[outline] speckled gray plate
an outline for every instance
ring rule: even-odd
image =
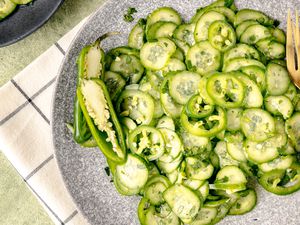
[[[52,121],[53,140],[56,151],[56,155],[57,161],[66,185],[75,202],[91,224],[96,225],[120,225],[139,224],[136,213],[139,197],[123,197],[118,194],[104,170],[106,166],[106,162],[99,149],[84,149],[75,144],[70,133],[64,123],[72,121],[73,101],[75,93],[77,71],[76,64],[76,59],[82,47],[92,42],[98,37],[107,32],[112,31],[121,31],[122,35],[109,38],[103,41],[102,45],[105,50],[118,46],[126,44],[126,40],[128,33],[135,23],[127,23],[123,21],[123,16],[128,7],[134,7],[139,11],[134,16],[137,18],[145,17],[151,11],[160,6],[170,6],[179,11],[185,20],[189,20],[199,6],[203,6],[211,2],[206,0],[129,0],[120,1],[114,0],[108,2],[100,8],[90,19],[79,33],[73,42],[66,56],[60,72],[54,97],[53,104]],[[243,216],[228,216],[219,224],[242,225],[250,224],[269,225],[300,225],[300,192],[289,196],[281,197],[273,195],[264,191],[258,186],[258,203],[255,209],[249,213]],[[251,8],[263,11],[282,22],[284,28],[287,7],[293,9],[297,6],[300,10],[300,0],[236,0],[236,3],[239,8]]]

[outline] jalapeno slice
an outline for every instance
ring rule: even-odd
[[[215,102],[218,105],[225,108],[236,108],[241,106],[243,102],[245,94],[245,90],[244,86],[242,82],[238,80],[234,73],[223,73],[221,74],[216,74],[212,76],[208,79],[206,88],[208,93],[210,96]]]
[[[188,116],[185,109],[182,113],[181,116],[181,122],[184,128],[190,133],[195,135],[200,136],[210,137],[216,134],[225,129],[226,125],[226,115],[224,110],[220,107],[216,107],[213,113],[210,115],[204,118],[199,119],[194,119]]]
[[[208,30],[208,39],[211,45],[218,50],[223,52],[229,49],[235,45],[236,41],[236,35],[234,30],[231,25],[224,21],[219,20],[221,21],[216,21],[211,24]]]
[[[195,95],[191,97],[186,105],[185,109],[188,115],[189,116],[195,118],[201,118],[209,116],[214,110],[215,107],[213,105],[209,105],[205,103],[202,97],[198,95]]]
[[[150,161],[156,160],[157,159],[163,155],[165,150],[165,144],[164,139],[160,131],[159,130],[149,126],[148,126],[143,125],[138,127],[129,134],[129,146],[132,152],[143,157],[144,158]]]
[[[290,194],[300,189],[300,165],[296,163],[294,163],[288,169],[284,170],[275,170],[265,173],[260,177],[259,181],[262,186],[268,191],[278,195],[285,195]]]
[[[145,125],[150,124],[154,115],[154,101],[152,97],[148,94],[138,90],[133,90],[130,89],[123,91],[118,100],[116,106],[116,110],[119,114],[120,116],[125,117],[129,117],[135,121],[138,125],[142,124]]]

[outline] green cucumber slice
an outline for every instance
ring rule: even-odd
[[[200,81],[201,77],[198,73],[186,71],[185,71],[174,74],[170,79],[169,86],[169,92],[172,98],[178,103],[184,105],[187,103],[191,96],[195,95],[197,93],[198,89],[198,85]]]
[[[228,214],[231,215],[241,215],[246,213],[250,211],[255,207],[257,199],[256,193],[254,189],[251,189],[243,191],[239,193],[238,192],[239,197],[235,204],[231,207]]]
[[[240,42],[248,44],[254,44],[261,40],[265,38],[271,37],[271,34],[268,28],[262,25],[258,24],[249,26],[243,33],[240,38]]]
[[[290,78],[288,72],[286,68],[277,64],[273,63],[269,63],[267,66],[266,75],[266,82],[267,92],[271,95],[281,95],[285,94],[289,87],[290,82]]]
[[[190,223],[193,221],[201,207],[201,201],[197,194],[192,191],[192,190],[188,188],[183,185],[177,184],[175,184],[167,189],[163,194],[163,196],[166,201],[174,213],[185,223]]]
[[[201,16],[196,24],[194,36],[196,42],[204,41],[208,39],[208,31],[209,27],[214,21],[218,20],[222,21],[226,21],[226,19],[224,15],[220,13],[214,11],[210,11],[205,13]]]
[[[261,109],[249,109],[245,110],[241,119],[241,124],[242,130],[245,135],[249,140],[258,141],[263,141],[270,137],[274,134],[275,130],[275,123],[273,118],[268,112]]]
[[[186,62],[188,70],[197,72],[201,74],[205,74],[211,71],[215,71],[219,69],[221,65],[221,56],[220,52],[211,46],[211,44],[207,41],[197,43],[188,50],[186,58]]]

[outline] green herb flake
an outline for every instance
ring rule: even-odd
[[[224,177],[216,181],[218,183],[225,183],[229,181],[229,177],[225,176]]]
[[[109,175],[110,177],[110,168],[109,167],[105,167],[104,169],[108,177]]]
[[[241,208],[241,204],[240,203],[236,203],[236,209],[240,209]]]
[[[128,22],[132,22],[134,19],[134,17],[132,15],[138,11],[134,8],[130,7],[127,9],[127,13],[124,15],[124,21]]]

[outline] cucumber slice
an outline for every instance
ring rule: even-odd
[[[208,179],[212,176],[214,169],[214,167],[209,163],[202,161],[198,158],[194,157],[188,157],[185,159],[186,163],[186,174],[188,178],[199,180],[204,180]]]
[[[197,22],[202,15],[206,12],[210,10],[213,10],[220,7],[225,7],[232,10],[233,13],[237,10],[235,4],[234,6],[233,0],[228,0],[230,1],[224,0],[218,0],[214,2],[213,2],[207,6],[206,7],[197,9],[196,14],[192,17],[191,21],[195,23]],[[224,15],[227,14],[229,13],[224,13]],[[233,15],[234,17],[234,14]]]
[[[119,97],[116,105],[116,109],[119,114],[119,116],[127,116],[134,120],[138,125],[142,124],[145,125],[150,124],[153,118],[154,112],[154,101],[152,97],[150,95],[139,90],[134,90],[128,89],[124,91],[123,91]]]
[[[176,159],[173,159],[175,160],[169,163],[166,163],[159,160],[157,161],[157,165],[162,172],[163,170],[163,172],[168,174],[171,173],[177,169],[182,161],[183,158],[181,153]]]
[[[200,189],[199,187],[198,191],[201,195],[204,202],[205,200],[209,194],[209,185],[208,181],[205,181],[201,187],[200,185]]]
[[[243,109],[239,108],[232,108],[227,110],[227,130],[232,131],[237,131],[241,129],[241,119],[243,111]]]
[[[167,163],[174,161],[179,155],[182,152],[183,148],[182,143],[178,135],[173,131],[169,129],[165,128],[161,128],[159,129],[162,134],[165,141],[165,153],[158,159],[161,161]]]
[[[171,117],[172,118],[179,118],[182,111],[183,106],[177,103],[176,102],[170,95],[169,92],[169,85],[172,74],[171,74],[166,77],[165,78],[161,86],[161,90],[160,97],[161,103],[163,107],[164,111],[166,115]]]
[[[238,78],[242,81],[246,88],[245,92],[244,105],[245,108],[257,108],[262,106],[263,104],[263,97],[259,88],[257,84],[247,76],[241,73],[239,75],[238,73]]]
[[[239,163],[239,162],[235,160],[228,154],[226,142],[224,141],[219,141],[214,149],[214,151],[217,155],[219,159],[219,164],[221,168],[225,167],[226,166],[235,165],[236,167]]]
[[[139,59],[136,57],[132,55],[126,55],[124,54],[119,56],[111,63],[110,70],[117,73],[121,74],[127,82],[132,83],[138,83],[138,82],[141,78],[144,72],[144,69]]]
[[[173,34],[177,27],[177,24],[170,22],[164,22],[164,24],[163,24],[156,30],[155,35],[155,39],[166,37],[169,38],[173,36]]]
[[[199,94],[202,98],[206,104],[211,105],[215,105],[214,101],[209,95],[206,88],[207,84],[207,82],[209,78],[210,77],[216,73],[209,73],[211,74],[207,74],[203,76],[202,77],[199,83]]]
[[[206,201],[205,203],[205,207],[214,208],[216,208],[221,205],[227,202],[229,200],[226,198],[220,198],[222,199],[214,200]]]
[[[250,211],[255,207],[257,199],[256,193],[254,189],[251,189],[243,191],[239,193],[238,192],[239,197],[237,201],[230,209],[228,214],[231,215],[241,215],[246,213]]]
[[[163,210],[165,211],[167,215],[163,215],[163,213],[161,212],[159,213],[156,211],[154,206],[150,206],[145,216],[145,225],[162,225],[160,224],[169,225],[180,225],[181,223],[178,217],[169,209]]]
[[[165,22],[170,22],[180,25],[182,21],[180,16],[179,13],[172,8],[168,7],[162,7],[153,11],[147,18],[147,26],[148,28],[153,24],[160,21]]]
[[[296,104],[294,103],[298,100],[297,93],[297,89],[293,83],[290,83],[289,87],[287,91],[284,95],[284,96],[288,97],[292,102],[294,106]]]
[[[212,47],[208,41],[203,41],[205,42],[200,42],[196,44],[189,49],[187,53],[186,60],[186,62],[188,70],[195,71],[201,74],[203,74],[207,73],[211,71],[215,71],[219,69],[221,65],[221,55],[219,51]]]
[[[257,21],[257,22],[267,26],[272,25],[273,25],[274,21],[268,17],[268,16],[261,12],[256,10],[250,9],[243,9],[239,11],[238,12],[235,17],[234,25],[237,26],[243,22],[247,20],[252,20]]]
[[[128,196],[134,195],[140,192],[141,189],[139,188],[134,189],[126,187],[127,186],[122,185],[116,176],[114,176],[113,181],[116,189],[121,195]]]
[[[160,205],[165,202],[164,201],[162,194],[171,184],[169,180],[165,177],[161,175],[156,175],[149,179],[148,180],[144,188],[144,197],[147,198],[152,205]]]
[[[179,172],[180,168],[178,168],[176,169],[170,173],[166,173],[166,175],[171,183],[174,184],[177,182],[179,176],[180,170]]]
[[[237,197],[232,195],[227,202],[223,204],[218,207],[218,211],[217,215],[213,220],[211,224],[216,224],[224,218],[228,213],[228,212],[233,205],[237,200]]]
[[[250,66],[242,67],[241,70],[242,72],[247,75],[253,80],[254,80],[262,92],[266,89],[266,83],[265,70],[258,66],[252,65],[254,66]]]
[[[221,6],[216,6],[211,8],[207,11],[213,11],[223,14],[230,23],[233,24],[235,19],[235,14],[233,10],[227,7]]]
[[[247,140],[245,143],[245,147],[248,159],[253,162],[259,164],[271,161],[279,156],[279,154],[278,150],[283,147],[286,143],[286,136],[282,135],[279,134],[272,138],[270,138],[263,142],[258,142]]]
[[[234,142],[227,142],[227,150],[229,154],[233,159],[238,161],[241,162],[247,162],[247,159],[245,153],[244,146],[244,142],[242,141],[236,141]]]
[[[196,193],[195,193],[190,189],[184,186],[179,184],[175,184],[167,189],[163,194],[163,196],[166,201],[174,213],[185,223],[190,223],[193,221],[201,207],[201,201]]]
[[[203,185],[205,181],[203,180],[189,179],[185,179],[187,180],[184,180],[183,184],[187,187],[195,191],[201,187]]]
[[[239,167],[231,165],[232,166],[226,166],[224,167],[217,173],[216,178],[214,182],[215,187],[219,189],[227,190],[232,193],[246,189],[245,185],[247,182],[247,180],[244,173],[243,172]]]
[[[285,170],[289,168],[295,160],[296,160],[294,156],[288,155],[286,156],[280,156],[277,158],[269,162],[263,163],[259,165],[259,169],[264,173],[269,172],[273,170]]]
[[[149,172],[148,171],[147,167],[142,159],[135,155],[129,153],[127,156],[127,160],[125,164],[116,166],[115,179],[116,183],[122,186],[127,188],[128,190],[132,190],[134,191],[129,194],[138,194],[142,187],[143,188],[147,181]]]
[[[158,128],[165,128],[169,129],[173,131],[175,131],[175,124],[172,118],[167,116],[162,116],[164,117],[160,118],[156,126]]]
[[[184,54],[184,56],[186,56],[190,48],[190,46],[185,42],[178,39],[173,38],[173,40],[176,45]]]
[[[155,23],[150,26],[147,32],[147,40],[151,40],[165,37],[168,38],[172,37],[175,30],[177,26],[177,24],[170,22],[164,22],[160,21]]]
[[[284,119],[288,119],[292,115],[293,111],[293,107],[292,103],[288,97],[284,96],[269,96],[265,98],[265,106],[268,111],[274,115],[279,115],[283,116]]]
[[[160,21],[157,22],[148,27],[146,35],[147,40],[150,41],[155,39],[155,35],[157,30],[158,30],[160,26],[161,26],[166,22]]]
[[[172,58],[177,59],[183,62],[184,62],[185,58],[185,56],[183,52],[180,48],[177,48],[175,52],[172,56]]]
[[[198,85],[200,81],[201,77],[198,73],[197,73],[185,71],[174,74],[170,79],[169,86],[169,91],[171,96],[176,102],[180,104],[185,105],[190,98],[192,96],[196,94],[198,90]]]
[[[263,69],[265,69],[265,68],[264,64],[259,61],[253,59],[241,58],[234,58],[236,59],[232,59],[225,63],[224,62],[223,68],[223,72],[226,72],[237,71],[244,67],[249,66],[257,66]]]
[[[180,132],[180,135],[183,143],[184,149],[184,153],[186,156],[201,155],[206,155],[210,153],[211,149],[211,143],[208,137],[203,137],[194,135],[182,129]]]
[[[163,109],[166,115],[171,117],[172,118],[176,118],[180,117],[180,115],[182,111],[183,106],[175,102],[173,98],[168,94],[170,93],[161,93],[161,103],[163,107]]]
[[[243,33],[240,38],[240,42],[248,44],[254,44],[261,40],[265,38],[271,37],[271,34],[268,28],[267,28],[262,25],[259,24],[255,25],[256,24],[249,26]]]
[[[122,77],[122,76],[117,73],[110,71],[108,71],[104,73],[104,81],[109,92],[112,101],[116,101],[119,95],[122,91],[124,88],[126,84],[125,80]]]
[[[291,140],[292,143],[297,151],[300,151],[300,113],[297,112],[290,118],[286,121],[285,126],[286,131],[288,135]]]
[[[284,67],[287,67],[287,64],[285,60],[275,59],[274,59],[269,62],[274,63],[280,65]]]
[[[128,46],[132,48],[140,49],[143,45],[144,44],[145,30],[145,26],[146,22],[144,19],[140,19],[138,23],[134,26],[129,35],[128,40]]]
[[[288,72],[284,67],[274,63],[269,63],[267,66],[266,74],[266,78],[267,92],[271,95],[281,95],[285,94],[288,89],[290,84],[290,80]]]
[[[273,37],[269,38],[266,38],[259,41],[256,44],[259,50],[260,51],[269,59],[281,59],[285,58],[285,47],[283,44],[276,41],[274,41]]]
[[[258,51],[253,47],[249,45],[241,43],[239,44],[238,44],[233,48],[225,52],[223,57],[223,61],[226,62],[232,59],[239,58],[243,58],[260,60],[260,56]]]
[[[275,39],[278,42],[285,45],[286,43],[286,37],[285,32],[277,27],[275,28],[271,28],[270,30],[272,35]]]
[[[213,221],[217,214],[217,208],[202,207],[198,213],[195,219],[191,224],[192,225],[209,225]]]
[[[217,12],[223,15],[227,18],[230,23],[233,23],[235,18],[235,14],[233,10],[229,8],[225,7],[223,6],[225,5],[213,6],[210,5],[206,7],[201,9],[202,10],[198,10],[196,14],[194,15],[192,19],[192,23],[197,23],[203,14],[209,12],[214,11],[212,12]]]
[[[249,140],[256,141],[263,141],[272,136],[275,131],[275,124],[274,120],[270,114],[268,112],[261,109],[249,109],[245,110],[241,119],[241,124],[242,130],[245,135]]]
[[[226,19],[224,15],[220,13],[214,11],[210,11],[205,13],[201,16],[196,24],[194,36],[196,42],[204,41],[208,39],[208,31],[209,27],[213,22],[218,20],[225,21],[226,21]]]
[[[183,24],[177,27],[177,28],[174,33],[174,37],[179,40],[186,42],[187,44],[191,46],[195,44],[194,33],[195,28],[195,24],[193,23],[189,24]]]
[[[249,26],[259,24],[257,21],[253,20],[247,20],[239,24],[236,28],[237,39],[238,38],[239,40],[241,36],[244,32]]]
[[[158,70],[163,68],[167,63],[172,54],[176,51],[176,47],[174,43],[170,40],[166,38],[161,38],[156,42],[148,42],[143,45],[140,52],[140,56],[141,62],[143,66],[149,69]]]
[[[230,165],[232,166],[226,166],[224,167],[217,173],[216,178],[215,185],[216,183],[225,184],[242,184],[247,183],[247,180],[242,170],[236,166]]]
[[[170,58],[170,59],[165,67],[161,70],[164,76],[165,75],[169,73],[169,72],[173,72],[182,71],[186,70],[186,67],[184,62],[178,59],[174,58]]]
[[[0,5],[0,21],[6,17],[14,11],[17,5],[13,2],[9,0],[2,0],[1,4]]]

